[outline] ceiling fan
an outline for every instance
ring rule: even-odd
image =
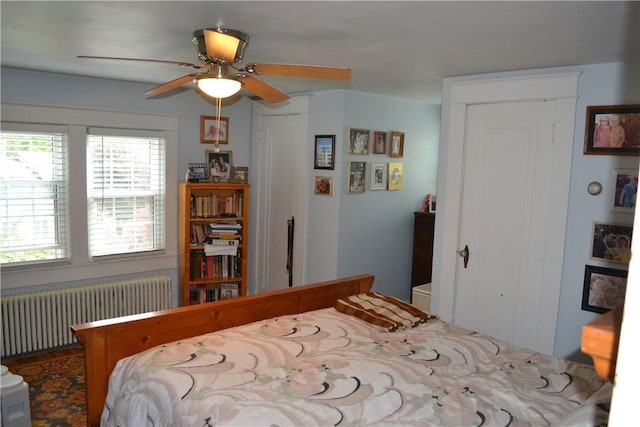
[[[225,98],[233,95],[243,88],[270,103],[277,103],[290,99],[288,94],[256,77],[258,76],[277,76],[348,81],[352,78],[350,68],[308,65],[256,63],[240,66],[249,38],[245,33],[236,30],[223,28],[208,28],[194,31],[192,41],[198,51],[198,57],[202,64],[196,64],[184,62],[148,59],[108,57],[80,55],[77,58],[137,61],[177,65],[201,71],[185,75],[155,87],[144,93],[148,95],[156,95],[168,92],[186,84],[192,82],[198,91],[214,98]]]

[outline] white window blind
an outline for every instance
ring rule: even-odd
[[[68,133],[66,127],[32,124],[26,125],[10,123],[3,123],[0,133],[0,207],[2,218],[0,240],[1,249],[0,262],[6,266],[66,260],[70,258],[68,218]]]
[[[87,139],[87,172],[89,257],[93,257],[154,251],[165,249],[165,218],[166,186],[165,181],[166,153],[165,138],[157,133],[140,131],[105,129],[90,129]]]

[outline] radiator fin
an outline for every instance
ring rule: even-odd
[[[69,288],[20,294],[3,297],[1,302],[2,312],[2,357],[11,356],[63,346],[77,342],[70,329],[71,325],[110,318],[172,308],[172,295],[171,278],[167,276],[158,276],[145,278]]]

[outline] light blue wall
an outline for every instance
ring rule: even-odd
[[[633,215],[616,213],[611,210],[614,188],[613,169],[638,169],[638,156],[621,156],[583,155],[583,149],[587,106],[608,105],[640,104],[640,94],[637,83],[640,78],[636,73],[636,84],[626,89],[628,81],[626,77],[629,72],[628,66],[620,63],[613,63],[571,68],[580,72],[576,113],[576,126],[574,134],[573,156],[562,282],[555,346],[555,355],[589,362],[588,357],[579,351],[582,326],[600,315],[581,310],[585,265],[600,266],[627,270],[627,265],[608,263],[590,259],[591,233],[594,221],[612,223],[633,224]],[[593,181],[599,181],[603,187],[602,193],[596,197],[587,193],[587,185]]]
[[[342,143],[338,149],[346,153],[344,142],[348,127],[387,131],[405,132],[404,156],[400,160],[383,155],[344,155],[337,163],[342,179],[340,186],[335,189],[341,193],[339,216],[338,249],[338,277],[369,272],[376,276],[374,290],[406,300],[410,300],[410,293],[413,223],[413,213],[421,209],[426,194],[435,193],[436,187],[440,111],[440,105],[427,105],[386,97],[376,96],[352,91],[345,94],[345,108]],[[367,189],[366,193],[346,194],[346,176],[349,161],[361,161],[383,163],[398,161],[403,163],[404,176],[402,189],[394,191],[371,191],[369,187],[370,177],[367,177]]]

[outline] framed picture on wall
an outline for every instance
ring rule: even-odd
[[[402,188],[403,178],[403,164],[398,162],[392,162],[388,164],[388,190],[399,190]]]
[[[380,131],[375,131],[374,133],[373,150],[373,154],[386,154],[387,140],[387,133],[385,130],[384,132]]]
[[[331,196],[332,194],[333,182],[333,178],[328,176],[314,176],[314,194],[316,195]]]
[[[633,229],[632,225],[593,222],[592,235],[591,258],[598,260],[623,264],[629,264],[631,256],[631,246]]]
[[[386,188],[385,181],[386,164],[382,163],[374,163],[371,167],[371,171],[370,186],[371,190],[383,190]]]
[[[604,313],[612,309],[623,307],[626,290],[628,271],[586,265],[583,288],[582,305],[582,310],[600,313]]]
[[[630,155],[635,156],[640,155],[640,105],[620,105],[618,106],[587,106],[586,116],[584,154],[597,155]]]
[[[638,170],[616,169],[614,171],[613,181],[615,186],[613,193],[612,210],[623,213],[633,213],[635,209],[638,183]]]
[[[349,161],[348,175],[347,180],[348,184],[347,193],[362,193],[366,191],[366,168],[367,162],[359,161]]]
[[[392,157],[399,158],[403,157],[404,149],[404,134],[405,133],[401,132],[391,131],[391,140],[390,144],[391,144],[389,156]]]
[[[336,135],[316,135],[315,138],[314,163],[314,169],[323,169],[334,170],[335,164],[335,143]]]
[[[369,154],[369,141],[370,131],[366,129],[349,128],[347,134],[347,154]]]
[[[201,116],[200,131],[200,137],[201,143],[218,144],[228,144],[229,119],[226,117],[220,117],[219,123],[215,116]]]

